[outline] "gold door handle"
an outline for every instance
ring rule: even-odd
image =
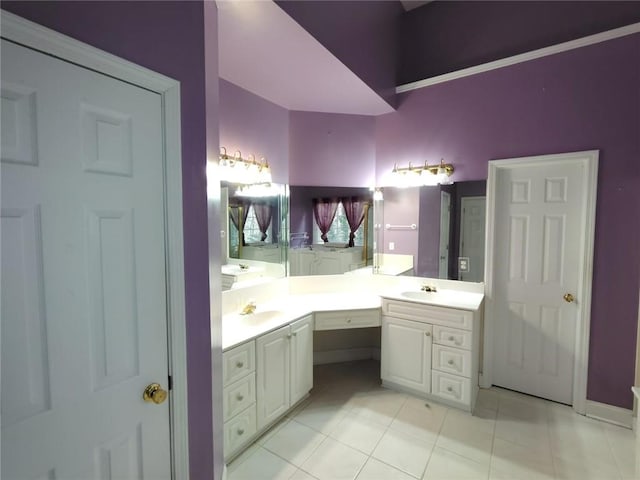
[[[148,384],[143,393],[143,397],[144,401],[148,402],[152,402],[156,404],[161,404],[166,400],[167,396],[167,391],[161,388],[160,384],[156,383]]]
[[[570,293],[566,293],[563,297],[563,298],[567,303],[571,303],[575,301],[575,297]]]

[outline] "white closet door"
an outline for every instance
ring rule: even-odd
[[[560,159],[552,164],[546,163],[539,166],[515,166],[498,169],[496,184],[494,291],[494,384],[571,405],[574,368],[574,351],[579,298],[570,303],[562,299],[565,294],[577,295],[586,214],[583,189],[586,176],[586,166],[580,162]]]
[[[2,310],[2,479],[161,479],[170,477],[169,403],[145,403],[141,397],[147,384],[157,382],[167,389],[167,319],[166,306],[161,99],[157,94],[2,40],[1,238]]]

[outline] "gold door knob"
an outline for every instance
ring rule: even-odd
[[[566,302],[570,303],[574,302],[575,298],[571,293],[566,293],[563,297],[563,298]]]
[[[160,384],[156,383],[148,384],[143,393],[143,397],[144,401],[148,402],[152,402],[156,404],[161,404],[166,400],[167,396],[167,391],[161,388]]]

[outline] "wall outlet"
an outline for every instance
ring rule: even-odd
[[[388,246],[389,251],[391,251],[395,250],[395,242],[389,242],[389,248]]]

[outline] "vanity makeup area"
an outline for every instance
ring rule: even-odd
[[[387,388],[405,391],[431,400],[472,412],[478,391],[481,351],[484,285],[471,279],[482,278],[484,241],[484,182],[461,182],[453,185],[412,187],[406,189],[386,188],[374,195],[366,189],[278,186],[276,225],[272,249],[282,252],[281,263],[229,256],[228,252],[237,252],[238,231],[234,232],[232,188],[224,189],[222,203],[230,211],[225,234],[232,242],[222,249],[228,260],[222,271],[248,264],[247,272],[271,272],[243,279],[241,274],[222,295],[223,327],[224,447],[226,462],[233,459],[309,394],[313,386],[313,365],[371,358],[380,360],[382,384]],[[371,195],[370,209],[360,247],[328,247],[314,243],[312,197],[357,195]],[[327,261],[329,275],[309,275],[291,274],[292,257],[327,252],[327,258],[350,257],[349,261]],[[406,220],[401,215],[406,201],[419,202],[418,217]],[[420,246],[410,255],[388,247],[412,244]]]

